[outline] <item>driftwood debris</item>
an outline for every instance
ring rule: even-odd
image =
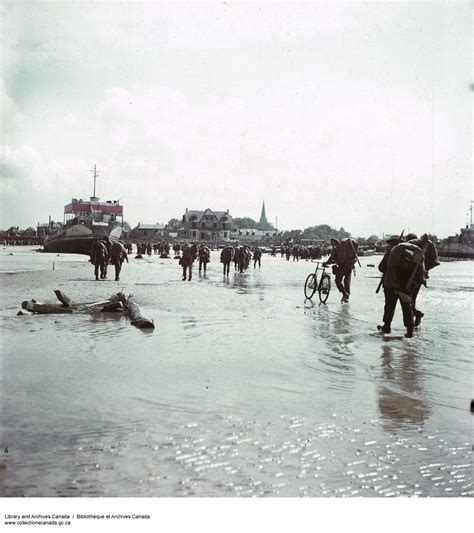
[[[102,309],[102,312],[120,312],[124,310],[124,308],[122,302],[118,301],[119,302],[109,302],[104,305]]]
[[[154,329],[154,322],[144,317],[141,313],[139,307],[133,300],[132,296],[126,297],[124,293],[120,292],[113,297],[113,301],[121,303],[123,305],[124,315],[128,317],[133,325],[141,329]]]
[[[17,315],[42,314],[66,314],[77,313],[100,312],[122,312],[126,317],[130,319],[131,324],[141,329],[154,329],[154,322],[144,317],[141,313],[139,307],[133,300],[131,294],[127,297],[121,292],[114,295],[108,299],[90,303],[86,303],[72,304],[71,299],[58,290],[53,291],[61,304],[40,303],[33,299],[30,301],[22,301],[22,308]]]
[[[54,292],[58,299],[63,305],[65,307],[70,307],[71,305],[71,299],[66,296],[59,290],[54,290]]]
[[[59,290],[54,290],[55,295],[61,303],[61,305],[48,303],[44,304],[33,299],[30,301],[22,301],[22,310],[35,314],[69,314],[83,310],[83,308],[91,308],[104,305],[111,302],[109,300],[87,304],[72,304],[70,298],[65,295]],[[25,313],[17,313],[21,315]]]
[[[22,309],[34,314],[51,314],[64,313],[62,314],[72,313],[73,309],[70,307],[66,307],[62,305],[52,304],[45,304],[37,302],[34,300],[28,301],[22,301]]]

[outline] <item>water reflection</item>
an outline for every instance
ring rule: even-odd
[[[354,334],[350,334],[351,328],[351,314],[348,306],[343,306],[339,312],[332,311],[324,304],[317,303],[310,306],[305,305],[305,315],[312,319],[310,323],[311,331],[315,346],[321,346],[321,341],[323,341],[323,349],[319,349],[317,355],[321,368],[332,377],[335,373],[339,375],[338,380],[343,376],[345,384],[343,388],[347,389],[348,385],[353,379],[353,359],[354,353],[353,348]]]
[[[378,405],[383,419],[383,426],[385,430],[392,431],[402,426],[410,425],[419,427],[430,416],[431,410],[428,404],[423,401],[419,370],[417,360],[418,355],[414,346],[404,346],[399,358],[394,358],[394,351],[392,346],[385,344],[382,347],[382,376],[384,383],[379,389]]]
[[[335,312],[335,318],[333,322],[334,330],[335,335],[347,335],[350,331],[350,324],[351,318],[349,306],[343,305],[340,312]]]
[[[253,293],[258,295],[259,301],[264,301],[265,299],[265,288],[267,287],[265,283],[258,277],[254,278],[253,291]]]
[[[259,279],[254,277],[250,277],[249,272],[243,273],[235,273],[234,278],[234,286],[237,290],[238,294],[247,294],[258,295],[260,301],[263,301],[265,298],[265,284]]]
[[[247,273],[235,273],[234,278],[234,285],[238,290],[239,293],[248,293],[250,288],[248,283],[249,279],[246,274]]]
[[[352,369],[354,352],[353,349],[353,335],[350,334],[350,326],[351,316],[348,306],[343,306],[339,312],[327,312],[324,306],[320,306],[318,310],[320,316],[325,317],[327,324],[327,330],[325,338],[327,349],[324,353],[328,356],[327,364],[329,364],[339,372],[343,372],[348,380],[352,379],[353,375]]]

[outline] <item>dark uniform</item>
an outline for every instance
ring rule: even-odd
[[[110,263],[115,266],[115,281],[119,281],[121,269],[124,261],[128,262],[128,255],[125,248],[123,244],[119,242],[114,242],[111,248],[110,257]]]
[[[256,246],[253,254],[254,266],[255,269],[257,262],[259,266],[260,269],[261,265],[261,259],[262,253],[261,249],[257,246]]]
[[[433,268],[440,265],[438,258],[438,253],[436,247],[432,241],[428,240],[428,235],[423,235],[419,240],[416,234],[410,233],[406,236],[406,240],[424,250],[424,265],[423,278],[420,283],[417,283],[413,289],[411,294],[412,298],[412,308],[414,316],[414,325],[415,327],[419,326],[424,315],[417,307],[417,297],[422,285],[426,285],[426,281],[429,277],[429,271]]]
[[[378,267],[383,276],[383,283],[385,299],[383,319],[383,324],[377,328],[384,333],[390,333],[391,329],[391,325],[394,315],[397,303],[399,300],[402,309],[403,321],[407,331],[405,337],[409,338],[413,336],[414,325],[411,293],[414,285],[419,284],[419,275],[417,271],[422,272],[423,268],[416,268],[415,274],[416,278],[413,277],[414,263],[409,263],[407,267],[404,266],[405,256],[407,253],[420,263],[423,261],[422,256],[422,250],[417,246],[411,243],[403,243],[399,237],[392,237],[386,241],[390,246]]]
[[[346,257],[342,250],[340,241],[334,238],[330,240],[333,248],[329,258],[323,265],[335,264],[336,266],[333,270],[335,277],[335,283],[338,289],[342,294],[342,302],[349,302],[352,271],[357,259],[355,252],[356,245],[358,244],[353,242],[351,247],[354,252],[351,256]]]

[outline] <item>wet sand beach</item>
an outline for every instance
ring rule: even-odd
[[[390,340],[375,331],[383,310],[383,294],[376,295],[379,256],[364,257],[353,281],[350,304],[342,304],[334,284],[326,305],[304,300],[303,284],[314,265],[306,261],[295,262],[263,255],[262,267],[224,277],[217,252],[213,252],[207,273],[200,275],[195,265],[192,282],[182,281],[178,261],[151,256],[124,265],[120,282],[114,282],[112,268],[106,281],[95,281],[87,256],[40,254],[29,246],[0,249],[1,312],[1,430],[0,493],[4,496],[147,496],[472,496],[472,415],[468,409],[472,395],[472,316],[473,262],[447,262],[432,271],[428,288],[421,289],[419,305],[426,315],[413,339],[404,339],[401,311],[398,307]],[[102,313],[65,315],[15,316],[24,299],[55,303],[54,289],[60,289],[75,302],[101,301],[120,290],[133,294],[144,316],[155,321],[154,332],[136,330],[123,316]]]

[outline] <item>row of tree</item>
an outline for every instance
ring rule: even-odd
[[[240,218],[238,217],[233,219],[234,225],[239,229],[255,229],[265,231],[275,231],[274,227],[271,223],[267,222],[258,222],[248,217],[242,217]]]

